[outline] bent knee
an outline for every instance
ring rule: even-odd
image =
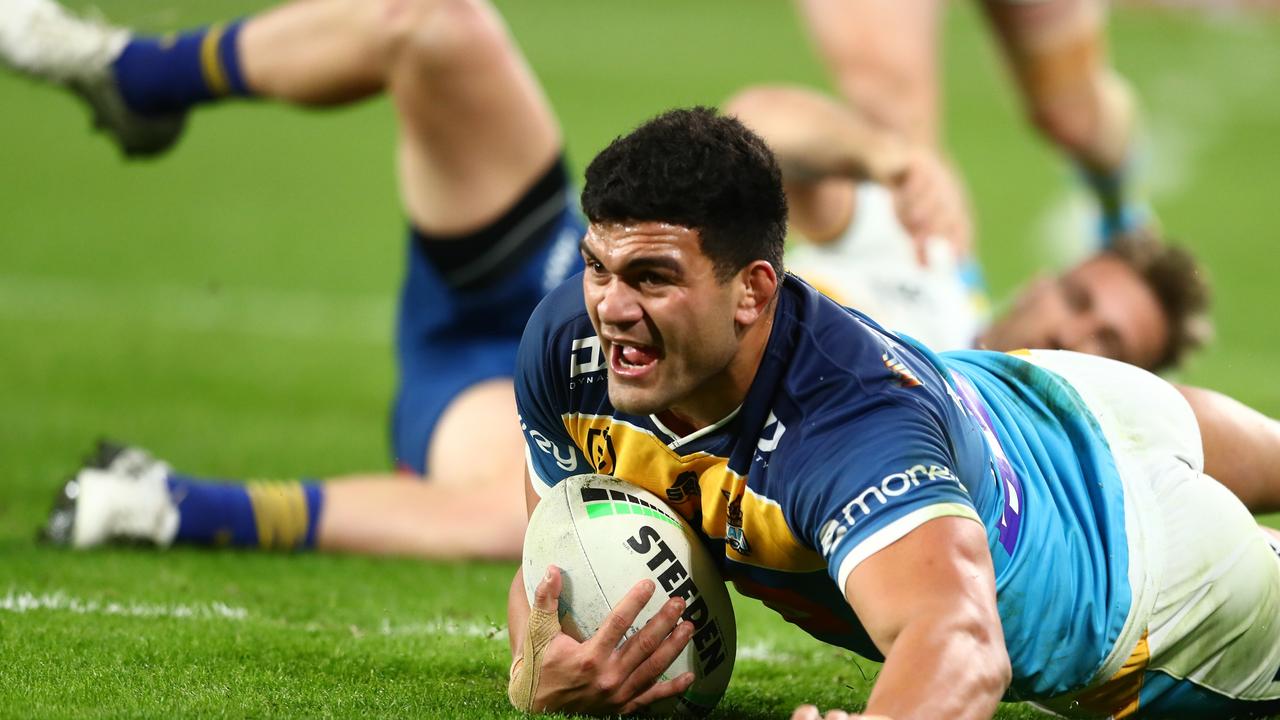
[[[485,0],[381,0],[382,40],[389,57],[395,63],[408,62],[420,65],[442,65],[466,59],[482,59],[496,53],[507,53],[511,46],[501,19]]]

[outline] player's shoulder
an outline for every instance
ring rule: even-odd
[[[798,278],[788,277],[793,297],[780,321],[792,336],[786,382],[792,395],[803,397],[816,406],[859,404],[871,400],[881,402],[895,398],[910,401],[914,396],[946,391],[941,366],[926,348],[907,337],[888,331],[866,315],[830,300]]]

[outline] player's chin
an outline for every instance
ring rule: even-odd
[[[669,401],[658,389],[655,383],[647,382],[638,382],[634,379],[622,377],[616,378],[610,373],[609,382],[609,400],[615,409],[626,414],[642,416],[660,412],[665,409]]]

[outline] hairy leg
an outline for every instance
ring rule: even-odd
[[[1200,428],[1205,458],[1205,472],[1219,481],[1234,493],[1252,513],[1280,512],[1280,423],[1227,396],[1205,389],[1187,386],[1177,386],[1192,408]]]
[[[1106,10],[1100,0],[1048,0],[1028,3],[988,0],[983,5],[1011,66],[1029,115],[1045,136],[1085,168],[1096,171],[1119,171],[1128,159],[1135,116],[1134,102],[1126,84],[1108,66],[1104,27]]]

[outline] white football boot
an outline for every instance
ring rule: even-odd
[[[63,85],[78,94],[90,106],[95,127],[109,133],[127,156],[157,155],[172,146],[181,134],[185,121],[184,113],[145,117],[129,110],[118,89],[111,67],[130,39],[129,31],[103,22],[77,17],[52,0],[0,0],[0,63],[34,78]]]
[[[139,448],[122,446],[100,441],[96,456],[61,488],[42,535],[48,542],[79,548],[87,548],[114,541],[130,541],[150,543],[164,547],[171,544],[176,533],[179,520],[178,510],[169,492],[167,478],[170,467]]]

